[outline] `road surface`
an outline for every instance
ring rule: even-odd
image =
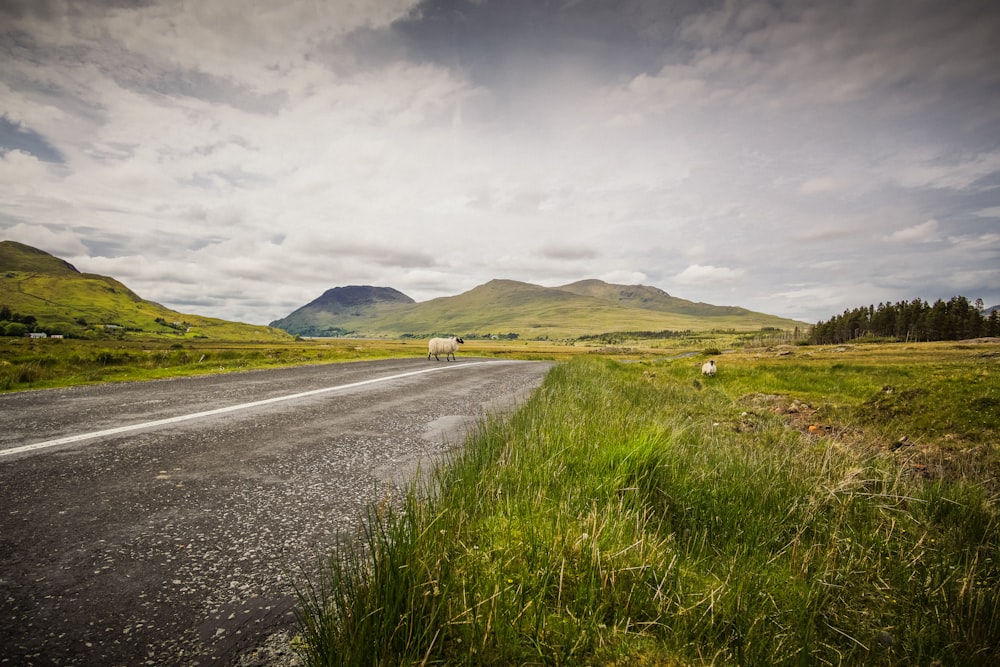
[[[484,415],[510,409],[540,383],[551,364],[465,359],[450,363],[411,359],[351,363],[0,395],[0,665],[252,665],[261,643],[276,632],[294,630],[294,584],[301,573],[314,572],[340,536],[356,534],[365,505],[388,494],[462,442],[464,432]]]

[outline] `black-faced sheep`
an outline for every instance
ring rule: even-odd
[[[446,354],[446,361],[455,360],[455,352],[457,352],[459,344],[465,343],[463,339],[458,337],[452,337],[450,338],[432,338],[428,344],[429,353],[428,354],[428,361],[432,355],[439,361],[438,355],[443,353]]]
[[[714,360],[710,360],[703,365],[701,371],[702,375],[713,376],[716,374],[716,366]]]

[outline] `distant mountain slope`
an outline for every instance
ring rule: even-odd
[[[337,336],[351,334],[354,324],[386,313],[401,305],[415,304],[413,299],[393,288],[365,286],[347,286],[332,288],[313,301],[299,308],[284,318],[271,322],[270,326],[304,336]]]
[[[594,279],[580,281],[559,287],[558,289],[581,295],[586,295],[630,306],[659,311],[704,317],[749,316],[756,314],[746,309],[732,306],[717,306],[700,302],[694,302],[672,296],[659,288],[642,285],[624,285],[610,284]]]
[[[326,307],[318,299],[296,311],[298,321],[322,322],[323,335],[318,328],[285,328],[301,335],[411,336],[424,337],[436,334],[481,335],[515,333],[524,338],[564,338],[618,331],[706,330],[717,329],[755,330],[764,327],[792,328],[806,324],[740,308],[712,306],[679,299],[653,287],[612,285],[598,280],[585,280],[562,287],[550,288],[517,281],[496,279],[455,296],[439,298],[420,303],[396,299],[389,301],[377,299],[357,307],[347,316],[339,303]],[[271,325],[286,327],[292,315]]]
[[[142,298],[120,282],[110,277],[80,272],[70,264],[41,250],[12,241],[0,241],[0,304],[21,315],[29,315],[35,318],[37,330],[74,336],[98,337],[128,332],[166,335],[182,338],[206,338],[222,340],[288,340],[291,336],[282,330],[193,315],[183,314]]]

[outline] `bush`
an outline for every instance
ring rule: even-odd
[[[10,322],[5,326],[3,335],[13,337],[22,337],[28,333],[28,327],[24,324],[17,322]]]

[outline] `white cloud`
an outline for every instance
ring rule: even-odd
[[[634,285],[639,284],[648,284],[649,276],[643,272],[637,271],[633,271],[619,270],[596,275],[597,278],[609,283],[616,284]]]
[[[880,170],[885,177],[893,179],[905,188],[925,188],[965,190],[972,188],[981,181],[997,174],[1000,170],[1000,150],[992,150],[969,152],[954,156],[943,154],[942,149],[926,148],[917,150],[900,152],[889,158]],[[996,185],[988,181],[981,189],[994,189]]]
[[[53,169],[34,156],[21,150],[10,150],[6,152],[0,152],[0,182],[4,183],[5,197],[16,198],[30,197],[38,192],[37,183],[49,179]]]
[[[887,240],[893,242],[926,242],[936,240],[939,224],[937,220],[932,219],[919,224],[903,229],[897,231],[887,236]]]
[[[740,279],[744,273],[744,269],[737,269],[695,264],[687,267],[674,277],[674,282],[683,285],[728,285]]]
[[[800,192],[807,194],[813,194],[833,192],[841,189],[842,185],[837,179],[826,177],[819,177],[810,179],[802,183],[799,187]]]

